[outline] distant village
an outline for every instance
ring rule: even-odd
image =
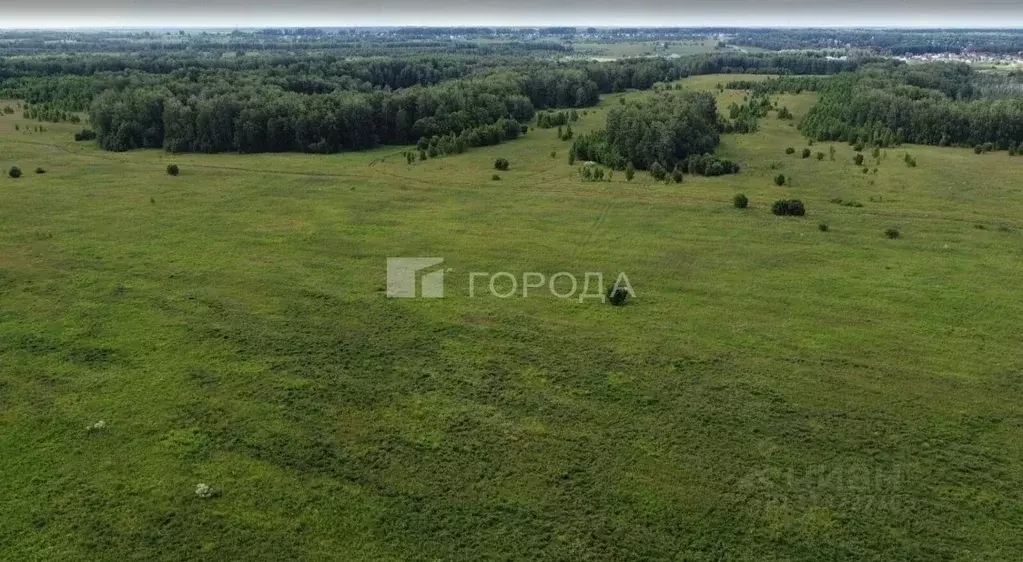
[[[983,64],[1013,66],[1023,66],[1023,53],[1014,53],[1010,54],[977,52],[963,52],[959,53],[929,53],[894,57],[900,60],[906,61],[929,62],[961,62],[973,64]]]

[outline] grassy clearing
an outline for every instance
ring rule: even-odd
[[[876,175],[853,165],[853,148],[836,144],[836,161],[799,158],[806,141],[772,114],[754,135],[726,136],[720,152],[745,166],[737,176],[687,177],[682,185],[654,184],[646,173],[599,183],[581,183],[555,130],[536,130],[514,142],[408,166],[396,147],[345,155],[170,155],[153,150],[111,155],[70,139],[77,126],[48,124],[46,133],[26,133],[20,116],[0,116],[0,166],[26,171],[21,179],[0,178],[0,452],[0,559],[226,558],[475,559],[487,557],[536,559],[965,560],[1014,559],[1022,549],[1021,376],[1023,302],[1017,297],[1023,249],[1023,159],[935,147],[890,148]],[[627,272],[639,297],[623,308],[560,300],[543,293],[527,299],[467,298],[470,271]],[[443,256],[449,269],[446,299],[434,301],[385,299],[386,256]],[[808,206],[805,219],[772,217],[771,202],[796,197]],[[611,96],[572,127],[580,133],[602,125]],[[815,100],[805,94],[781,99],[799,118]],[[511,169],[492,182],[496,157],[509,158]],[[723,76],[691,79],[690,86],[711,89]],[[750,209],[733,209],[732,196],[749,195]],[[211,499],[195,495],[198,482],[212,486]],[[919,160],[915,169],[901,163],[904,150]],[[859,208],[830,203],[836,198],[861,202]],[[172,161],[182,169],[178,178],[164,172]],[[883,231],[896,227],[902,238],[889,241]],[[743,94],[724,92],[723,106]]]

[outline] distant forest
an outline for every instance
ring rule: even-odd
[[[1023,86],[1017,73],[980,73],[963,64],[908,65],[876,55],[826,56],[834,47],[846,44],[903,53],[919,48],[949,50],[984,48],[993,51],[1023,50],[1023,34],[1013,31],[868,30],[606,29],[563,28],[535,29],[483,28],[319,29],[265,29],[248,32],[0,32],[0,96],[27,101],[26,118],[78,123],[85,112],[89,124],[77,137],[111,151],[158,147],[173,152],[339,152],[392,144],[453,151],[505,141],[527,132],[538,110],[595,106],[601,95],[633,89],[652,89],[688,76],[712,74],[768,74],[781,76],[763,83],[735,79],[729,86],[759,92],[820,91],[820,101],[798,126],[810,138],[890,146],[905,142],[966,146],[988,143],[1005,147],[1023,141]],[[729,109],[728,119],[707,113],[699,97],[677,97],[614,109],[605,131],[576,139],[572,154],[617,168],[630,164],[641,169],[654,165],[717,171],[731,168],[705,160],[720,133],[751,133],[770,104],[765,97]],[[603,62],[572,56],[572,40],[649,41],[658,38],[706,38],[714,35],[733,43],[774,49],[819,47],[827,50],[747,53],[732,49],[675,58],[639,57]]]

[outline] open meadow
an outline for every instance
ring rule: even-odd
[[[724,134],[718,153],[740,163],[741,173],[716,177],[687,175],[681,184],[655,182],[647,172],[584,183],[555,130],[534,128],[516,141],[408,164],[400,146],[340,154],[171,154],[157,149],[114,153],[71,140],[79,126],[0,116],[0,385],[0,560],[232,559],[465,560],[1012,560],[1023,551],[1023,298],[1023,156],[904,144],[859,167],[846,143],[808,145],[795,126],[817,99],[810,93],[770,96],[793,111],[795,120],[764,117],[756,134]],[[470,272],[513,273],[602,272],[608,282],[624,271],[637,295],[623,307],[555,297],[544,289],[504,299],[469,289]],[[387,256],[444,257],[445,299],[390,299],[385,296]],[[604,126],[606,112],[628,94],[609,94],[572,125],[577,135]],[[744,92],[714,89],[729,76],[683,79],[685,87],[715,92],[723,110]],[[801,199],[806,217],[774,217],[770,207],[777,199]],[[749,209],[732,207],[737,193],[749,196]],[[509,171],[494,171],[498,156],[510,161]]]

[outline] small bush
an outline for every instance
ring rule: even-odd
[[[861,142],[857,142],[854,146],[854,150],[857,152],[862,152],[864,149],[864,144]]]
[[[493,174],[491,178],[492,181],[498,181],[502,178],[497,174]]]
[[[663,166],[659,162],[654,162],[650,167],[649,171],[652,176],[655,180],[662,181],[666,178],[667,173]]]
[[[84,129],[74,135],[74,140],[79,142],[84,141],[94,140],[96,137],[96,133],[92,130],[88,129]]]
[[[629,292],[626,288],[620,287],[615,283],[607,290],[607,302],[614,306],[624,306],[630,296]]]
[[[804,148],[802,152],[802,158],[806,159],[810,157],[812,152],[809,148]]]
[[[22,176],[22,172],[19,167],[13,166],[15,167],[11,167],[8,173],[10,178],[16,179],[21,177]]]
[[[745,195],[740,193],[733,197],[733,204],[735,208],[741,209],[745,209],[748,207],[749,201],[748,197]]]
[[[994,150],[994,144],[990,142],[984,143],[983,150],[985,152],[990,152]]]
[[[45,169],[41,167],[37,167],[35,170],[35,173],[38,174],[45,174],[46,172],[46,170]]]
[[[557,153],[556,150],[552,150],[550,154],[550,157],[553,159],[557,157]]]
[[[885,236],[890,239],[898,239],[901,235],[899,230],[894,228],[889,228],[885,230]]]
[[[510,165],[509,161],[504,158],[497,158],[494,163],[494,168],[501,171],[506,171],[509,169]]]
[[[774,179],[774,183],[778,186],[783,186],[785,185],[787,180],[784,174],[778,174]]]
[[[982,154],[984,150],[983,146],[978,144],[974,148],[975,155],[976,154]]]
[[[795,153],[795,149],[792,147],[788,147],[787,149],[786,147],[785,154],[787,155],[791,155]]]
[[[856,154],[854,157],[854,161],[855,165],[859,166],[863,166],[864,158],[863,154]]]
[[[820,232],[826,232],[829,230],[829,226],[825,223],[818,223],[818,228]]]
[[[166,169],[167,174],[173,176],[178,176],[180,172],[178,165],[174,164],[169,164]]]
[[[816,159],[819,161],[823,161],[825,157],[825,154],[822,152],[817,152],[815,155]]]

